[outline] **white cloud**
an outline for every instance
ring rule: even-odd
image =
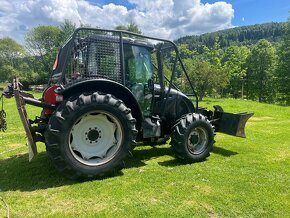
[[[116,5],[111,3],[103,6],[93,5],[84,0],[13,0],[15,1],[0,0],[0,37],[9,36],[15,38],[22,43],[25,34],[28,30],[38,25],[56,25],[61,23],[64,19],[68,19],[74,22],[78,25],[81,23],[110,29],[118,25],[134,22],[138,25],[144,34],[162,38],[166,38],[175,39],[181,36],[187,35],[198,34],[232,27],[231,21],[234,15],[234,11],[231,4],[224,2],[218,2],[211,4],[204,4],[197,0],[136,0],[127,0],[136,7],[129,10],[124,6]]]
[[[6,0],[1,0],[0,3],[0,11],[5,12],[11,12],[13,9],[13,5],[10,1]]]

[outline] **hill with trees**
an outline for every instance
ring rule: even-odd
[[[276,103],[290,105],[289,94],[290,71],[288,55],[290,44],[290,26],[290,21],[284,23],[269,23],[250,26],[239,27],[212,33],[208,33],[198,36],[188,36],[176,40],[181,55],[187,68],[190,77],[201,99],[205,96],[244,98],[254,100],[261,102]],[[177,78],[182,81],[186,78]]]
[[[265,39],[273,43],[280,42],[285,31],[285,27],[286,23],[282,22],[279,23],[275,22],[272,23],[258,24],[255,25],[238,27],[233,28],[219,31],[210,33],[206,33],[198,36],[197,35],[181,37],[181,38],[175,41],[178,43],[182,43],[189,44],[192,49],[197,49],[204,45],[210,48],[214,46],[215,41],[218,40],[222,49],[223,48],[233,45],[241,46],[244,45],[252,45],[256,43],[261,39]]]

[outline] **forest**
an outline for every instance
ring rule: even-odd
[[[240,98],[253,100],[261,102],[278,104],[283,105],[290,105],[290,87],[289,83],[290,73],[290,19],[289,22],[260,24],[249,26],[238,27],[211,33],[207,33],[199,36],[188,36],[180,38],[175,41],[177,45],[190,79],[198,93],[200,100],[206,97]],[[43,84],[47,83],[52,66],[58,50],[65,41],[76,28],[76,25],[66,19],[60,26],[39,26],[35,27],[28,32],[25,37],[25,43],[22,45],[11,38],[0,38],[0,82],[9,82],[16,76],[30,84]],[[143,34],[136,24],[131,23],[127,25],[117,26],[116,29],[125,30]],[[178,77],[173,81],[185,90],[189,87],[182,87],[186,78],[177,72]],[[165,58],[170,59],[170,54]]]
[[[190,36],[181,37],[181,38],[177,40],[177,43],[183,43],[190,44],[191,48],[198,49],[202,44],[210,48],[214,46],[216,39],[218,39],[221,48],[230,47],[228,46],[235,45],[240,46],[244,45],[246,46],[256,44],[260,39],[265,39],[275,44],[277,42],[281,41],[285,30],[285,23],[281,22],[282,23],[272,22],[273,23],[258,24],[250,26],[243,26],[225,30],[209,33],[204,34],[197,36],[196,35]]]

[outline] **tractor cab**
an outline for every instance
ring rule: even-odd
[[[152,84],[153,76],[153,66],[151,60],[151,54],[154,47],[152,44],[145,40],[137,39],[126,37],[123,38],[122,53],[120,50],[120,46],[116,46],[118,41],[115,36],[97,35],[89,36],[84,38],[78,39],[77,43],[72,37],[65,46],[61,48],[53,66],[53,71],[51,75],[50,84],[61,84],[67,87],[84,80],[99,79],[104,79],[114,81],[120,83],[129,89],[137,100],[144,114],[149,115],[152,100],[153,88]],[[67,56],[68,52],[72,55],[68,62],[68,66],[66,67],[60,63],[58,59],[64,59],[63,56]],[[62,73],[63,71],[66,71],[63,77]],[[72,49],[72,54],[68,51]]]

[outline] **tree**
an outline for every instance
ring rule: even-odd
[[[253,45],[257,43],[261,39],[266,39],[273,43],[280,40],[284,33],[284,28],[283,30],[284,22],[277,23],[273,22],[271,23],[259,24],[249,26],[245,26],[228,29],[215,32],[211,33],[206,33],[198,36],[196,35],[183,37],[177,40],[178,43],[184,43],[188,44],[193,48],[197,48],[201,45],[205,45],[210,48],[214,47],[215,39],[218,39],[220,43],[222,49],[232,45],[239,45],[237,46],[246,45]]]
[[[248,66],[247,77],[248,96],[252,99],[258,98],[259,102],[273,102],[275,93],[274,88],[275,88],[273,80],[274,80],[274,75],[273,73],[275,68],[276,60],[276,53],[275,49],[269,41],[262,39],[254,46],[249,57],[247,62]]]
[[[228,73],[224,69],[221,64],[221,59],[223,52],[220,47],[217,39],[213,48],[209,48],[205,46],[202,46],[201,51],[202,53],[198,55],[195,50],[190,50],[186,44],[181,44],[178,46],[180,50],[181,56],[186,57],[184,60],[184,64],[188,74],[190,80],[198,94],[200,100],[202,100],[204,96],[213,94],[217,93],[222,94],[223,90],[228,83]],[[175,81],[184,92],[191,92],[190,88],[188,85],[187,80],[184,74],[179,73],[180,77]]]
[[[41,74],[45,72],[47,75],[51,71],[51,67],[54,61],[57,51],[61,44],[61,29],[55,26],[39,26],[34,28],[28,32],[25,39],[26,41],[26,47],[33,58],[34,71],[35,71]]]
[[[15,67],[18,58],[22,57],[24,55],[25,51],[23,47],[14,40],[8,37],[0,39],[0,60],[3,65],[3,63],[8,63],[14,67]]]
[[[205,45],[203,49],[203,54],[202,54],[206,59],[207,60],[216,67],[219,68],[221,68],[222,67],[221,60],[223,56],[223,51],[220,47],[220,45],[218,39],[219,38],[216,38],[214,43],[213,47],[209,48],[208,49]]]
[[[229,84],[226,91],[228,93],[235,98],[242,97],[243,97],[244,84],[245,76],[246,78],[247,67],[246,62],[248,57],[250,53],[250,51],[247,47],[243,46],[229,46],[225,51],[225,53],[222,59],[222,63],[224,70],[228,72],[229,74]]]
[[[21,58],[23,58],[25,54],[25,51],[23,47],[15,41],[12,39],[7,37],[5,38],[0,39],[0,81],[11,80],[14,76],[18,76],[20,70]]]
[[[217,92],[226,86],[227,82],[227,81],[224,76],[223,77],[224,72],[222,69],[215,66],[208,61],[204,60],[197,60],[193,61],[190,59],[185,59],[184,62],[186,68],[190,79],[192,83],[196,90],[200,100],[202,101],[203,97],[204,97],[208,94],[213,94],[211,93]],[[187,89],[189,88],[186,84],[186,78],[183,76],[181,84],[183,86],[182,90],[186,92],[191,91]]]
[[[65,21],[59,26],[60,30],[60,34],[61,42],[64,43],[71,35],[75,30],[76,28],[76,24],[72,22],[69,20],[65,19]]]
[[[287,105],[290,105],[290,53],[290,18],[288,18],[288,21],[285,26],[285,34],[282,41],[281,46],[280,45],[278,52],[278,63],[276,73],[277,78],[278,100]]]
[[[195,50],[192,50],[190,49],[188,44],[184,44],[182,43],[177,45],[178,47],[179,54],[182,59],[191,58],[195,58],[193,57],[198,54],[197,53]],[[172,51],[171,56],[174,56],[174,52],[173,53]]]
[[[120,25],[115,28],[117,30],[123,30],[139,34],[142,34],[141,30],[139,29],[138,25],[132,22],[130,24],[126,25]]]

